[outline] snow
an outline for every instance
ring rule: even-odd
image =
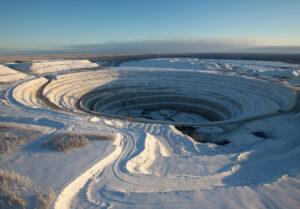
[[[96,175],[99,175],[104,168],[108,165],[112,163],[119,155],[120,154],[122,149],[121,146],[121,142],[122,136],[118,134],[115,138],[115,142],[114,145],[116,145],[116,149],[114,151],[101,161],[96,164],[91,168],[86,171],[80,176],[77,178],[66,187],[64,189],[59,196],[55,204],[54,208],[56,209],[65,208],[69,208],[71,203],[72,198],[78,193],[80,189],[82,189],[89,179]]]
[[[204,60],[195,58],[180,58],[172,59],[163,58],[159,59],[154,59],[142,60],[138,62],[131,62],[123,63],[119,66],[126,67],[142,67],[153,68],[157,67],[162,68],[190,69],[194,69],[206,71],[206,70],[215,71],[228,74],[232,73],[242,75],[252,76],[269,79],[292,78],[299,78],[300,66],[299,64],[289,64],[280,62],[258,61],[236,60],[222,60],[206,59]]]
[[[0,65],[0,82],[8,82],[15,81],[23,79],[30,77],[31,76],[29,76],[25,74],[12,69],[3,65]]]
[[[144,149],[141,153],[130,160],[126,163],[126,168],[129,172],[133,173],[146,174],[150,174],[152,173],[150,168],[152,164],[156,163],[156,155],[160,155],[164,157],[169,157],[171,156],[168,150],[159,139],[158,139],[154,136],[148,133],[146,133]]]
[[[26,106],[33,108],[45,107],[45,106],[36,96],[38,89],[42,87],[41,86],[47,82],[47,81],[48,80],[43,77],[39,77],[41,78],[31,79],[33,80],[28,80],[25,82],[23,82],[16,86],[13,92],[13,98],[18,102]]]
[[[88,69],[97,66],[89,61],[80,60],[38,61],[27,63],[13,64],[13,68],[29,74],[25,74],[1,64],[0,81],[4,83],[1,87],[0,96],[0,122],[7,124],[17,124],[33,130],[43,130],[44,135],[13,152],[0,157],[0,169],[12,169],[30,178],[33,185],[46,190],[50,187],[54,190],[56,197],[51,207],[56,209],[65,208],[231,208],[298,208],[300,191],[300,122],[299,111],[300,65],[276,62],[237,60],[205,60],[189,58],[168,59],[154,59],[125,63],[118,67],[103,69]],[[41,146],[43,142],[56,132],[89,134],[97,133],[115,136],[113,140],[103,140],[91,141],[89,145],[63,153]],[[193,125],[196,133],[209,139],[208,143],[198,143],[189,136],[175,128],[174,124],[179,125]],[[217,115],[222,118],[216,121],[203,117],[204,112],[212,117]],[[227,139],[231,143],[221,146],[213,142]],[[75,71],[80,67],[86,66],[79,72]],[[65,73],[57,75],[60,70]]]
[[[92,63],[88,60],[53,60],[49,61],[45,60],[41,60],[41,61],[28,62],[28,63],[15,64],[9,65],[13,68],[23,72],[28,73],[40,74],[53,72],[70,70],[70,69],[91,68],[97,67],[100,66],[96,63]]]

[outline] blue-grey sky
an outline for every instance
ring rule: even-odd
[[[43,51],[56,52],[106,52],[163,51],[217,52],[222,51],[226,52],[239,51],[273,47],[277,48],[294,49],[300,46],[300,0],[68,0],[0,0],[0,53],[35,52]]]

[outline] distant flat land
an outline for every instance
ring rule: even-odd
[[[204,59],[227,59],[250,60],[273,61],[279,61],[291,63],[296,63],[300,64],[300,54],[242,54],[220,53],[122,53],[106,54],[100,53],[102,54],[50,54],[28,55],[0,55],[0,63],[17,62],[23,62],[35,60],[40,60],[63,59],[88,59],[93,62],[99,61],[116,62],[125,62],[137,60],[148,59],[153,58],[186,57],[190,57]]]

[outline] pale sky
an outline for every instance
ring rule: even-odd
[[[142,51],[163,52],[167,51],[178,52],[231,52],[257,49],[267,47],[300,49],[300,0],[190,0],[74,0],[70,1],[58,0],[45,1],[41,0],[0,0],[0,53],[56,52],[138,52]]]

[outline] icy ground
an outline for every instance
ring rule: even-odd
[[[98,64],[85,60],[36,61],[32,63],[13,63],[0,65],[0,124],[14,124],[35,130],[43,130],[43,135],[11,153],[0,156],[0,169],[13,169],[21,175],[28,176],[32,184],[46,190],[51,187],[54,191],[56,196],[51,207],[56,209],[79,208],[300,208],[300,115],[299,111],[300,65],[277,62],[234,60],[205,60],[190,58],[178,58],[174,59],[155,59],[124,63],[119,67],[104,69],[97,68]],[[91,141],[89,145],[66,152],[60,152],[40,145],[54,134],[60,132],[89,134],[99,133],[113,136],[114,140]],[[211,139],[206,143],[196,142],[192,137],[178,130],[175,126],[193,126],[195,134]],[[28,201],[32,201],[33,190],[24,195]],[[231,142],[223,146],[212,142],[226,140]]]

